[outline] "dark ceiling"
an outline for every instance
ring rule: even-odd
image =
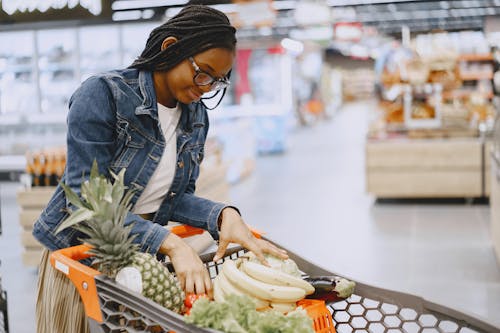
[[[350,13],[349,18],[336,15],[340,20],[357,21],[370,26],[375,26],[379,31],[387,34],[396,35],[401,34],[401,28],[404,24],[409,27],[411,32],[425,32],[439,30],[455,31],[462,30],[478,30],[484,27],[485,17],[500,17],[500,0],[451,0],[447,1],[409,0],[390,1],[378,0],[331,0],[317,1],[312,3],[322,3],[332,9],[333,13]],[[151,10],[155,13],[151,18],[164,17],[166,9],[184,6],[186,1],[180,0],[162,1],[138,0],[122,0],[113,2],[113,12],[125,12],[117,4],[125,5],[130,4],[131,10]],[[279,35],[286,33],[286,30],[295,27],[293,11],[296,6],[305,2],[298,0],[274,0],[278,13],[276,23],[273,32]],[[230,0],[197,0],[196,2],[214,5],[219,4],[231,4]],[[241,31],[251,36],[251,31]]]
[[[437,30],[446,30],[450,31],[463,30],[478,30],[483,28],[485,17],[490,16],[496,16],[500,15],[500,0],[463,0],[441,1],[364,1],[334,1],[329,1],[334,4],[349,3],[351,7],[355,10],[358,20],[368,25],[373,25],[377,27],[379,31],[390,33],[399,33],[402,25],[407,25],[412,32],[421,32]],[[371,4],[363,4],[363,3],[371,2]]]

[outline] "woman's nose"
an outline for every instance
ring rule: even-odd
[[[211,91],[212,89],[213,84],[209,84],[207,85],[199,86],[200,90],[204,93],[207,93]]]

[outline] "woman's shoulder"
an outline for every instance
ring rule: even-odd
[[[139,75],[139,71],[135,69],[121,69],[117,70],[111,70],[92,74],[84,80],[76,91],[76,93],[94,93],[98,91],[102,92],[109,91],[110,94],[115,91],[132,89],[134,91],[138,89]]]
[[[108,81],[106,80],[122,81],[126,81],[137,80],[139,76],[140,71],[136,69],[127,68],[123,69],[119,69],[111,70],[93,74],[87,80],[91,79],[96,80],[101,80]]]

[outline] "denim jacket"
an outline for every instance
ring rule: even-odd
[[[165,140],[159,123],[156,97],[151,72],[126,69],[96,75],[86,80],[73,94],[69,103],[67,146],[67,162],[62,181],[79,194],[82,177],[88,178],[93,160],[97,160],[100,173],[108,175],[110,170],[116,173],[126,167],[125,184],[135,192],[131,202],[135,204],[157,167],[164,150]],[[182,105],[181,117],[176,131],[177,141],[177,161],[173,182],[153,220],[149,221],[129,212],[125,224],[134,223],[132,233],[137,234],[135,241],[141,244],[141,250],[155,254],[169,231],[163,227],[169,220],[207,229],[214,239],[218,239],[217,220],[222,210],[226,205],[195,196],[195,182],[199,174],[199,166],[203,158],[205,142],[209,124],[206,109],[200,102],[187,105]],[[57,234],[55,230],[66,217],[71,206],[64,193],[61,186],[58,185],[52,198],[35,223],[33,233],[34,237],[50,250],[72,246],[80,243],[79,238],[83,236],[71,227]]]

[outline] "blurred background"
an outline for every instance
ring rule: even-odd
[[[210,112],[210,129],[197,194],[238,206],[249,223],[286,248],[342,276],[384,288],[410,293],[500,325],[500,123],[498,116],[500,85],[500,0],[407,1],[363,0],[197,0],[225,12],[237,29],[238,47],[229,90],[220,106]],[[68,100],[76,87],[93,73],[129,66],[142,50],[150,31],[180,11],[186,0],[5,1],[0,2],[0,317],[12,333],[34,332],[37,268],[41,247],[31,235],[32,224],[52,194],[65,165],[65,143]]]

